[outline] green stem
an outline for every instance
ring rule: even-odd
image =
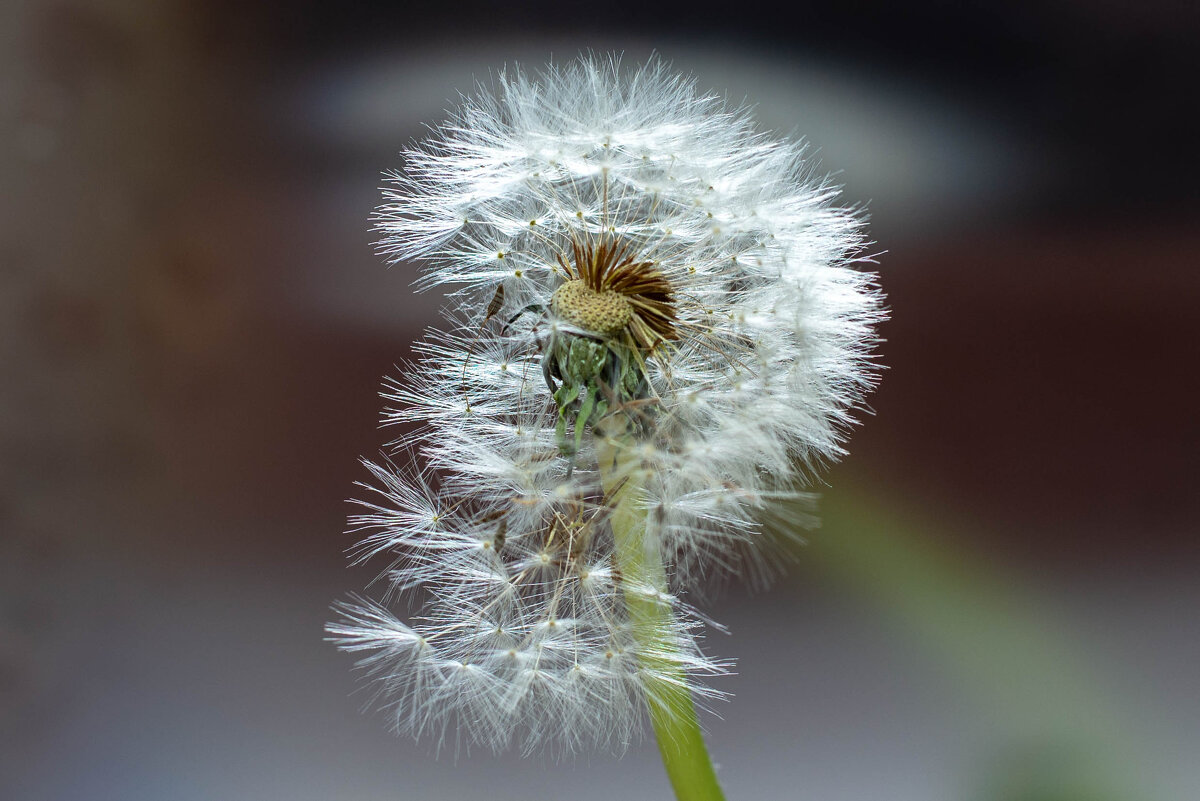
[[[607,437],[598,431],[596,439],[603,486],[612,508],[610,519],[615,542],[615,565],[622,577],[624,596],[643,673],[649,711],[663,763],[678,801],[725,801],[707,750],[680,655],[670,603],[663,598],[667,590],[666,574],[657,545],[647,535],[646,510],[640,498],[642,475],[633,447],[634,443],[619,412],[607,418],[599,428],[607,429]]]

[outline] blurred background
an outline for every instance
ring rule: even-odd
[[[737,696],[707,722],[729,799],[1069,801],[1200,798],[1200,426],[1197,416],[1200,203],[1195,102],[1200,14],[1185,2],[852,3],[506,3],[235,3],[228,0],[7,0],[0,8],[0,798],[27,801],[162,799],[669,799],[653,743],[567,762],[447,753],[389,734],[384,715],[364,713],[350,659],[321,641],[331,602],[363,586],[381,566],[346,568],[345,499],[389,434],[377,430],[379,383],[436,315],[437,297],[412,295],[410,267],[384,268],[368,224],[384,171],[400,166],[399,150],[505,63],[537,67],[587,51],[623,51],[633,65],[656,53],[736,103],[754,102],[763,128],[807,139],[853,203],[867,203],[893,320],[882,328],[885,377],[845,462],[829,473],[823,518],[788,574],[766,593],[732,588],[706,608],[732,631],[709,641],[714,653],[737,657],[739,674],[721,685]]]

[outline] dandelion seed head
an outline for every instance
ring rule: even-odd
[[[418,425],[393,443],[399,455],[368,467],[374,480],[350,527],[363,538],[354,556],[391,558],[386,575],[393,594],[408,594],[422,611],[407,624],[377,601],[354,600],[328,630],[339,647],[358,654],[397,730],[456,746],[559,751],[623,747],[640,732],[646,706],[660,703],[653,687],[681,683],[702,703],[721,697],[704,682],[730,666],[702,650],[703,617],[688,603],[715,574],[741,575],[764,570],[763,515],[771,508],[808,499],[804,488],[816,470],[843,454],[842,440],[864,395],[874,384],[874,327],[885,315],[874,275],[863,267],[862,217],[835,205],[837,189],[816,176],[802,146],[758,131],[748,111],[732,108],[658,61],[627,71],[614,59],[586,57],[534,77],[518,70],[502,73],[429,138],[405,152],[405,169],[392,175],[376,219],[382,253],[392,261],[420,261],[417,289],[443,288],[451,302],[445,329],[430,332],[417,347],[418,359],[385,385],[385,424]],[[605,489],[599,452],[613,439],[604,424],[618,416],[631,436],[630,461],[619,478],[645,510],[645,545],[664,566],[665,584],[621,570],[615,558],[613,493]],[[635,637],[630,598],[672,612],[649,641]]]

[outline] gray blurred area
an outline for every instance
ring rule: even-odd
[[[383,267],[367,220],[400,149],[496,70],[617,49],[633,65],[656,53],[736,103],[754,103],[763,128],[805,138],[853,203],[866,205],[894,320],[883,327],[885,378],[846,461],[828,475],[823,523],[771,590],[726,589],[703,607],[731,631],[710,635],[713,652],[738,658],[737,675],[721,684],[735,696],[706,720],[729,799],[1067,801],[1200,797],[1200,545],[1200,427],[1196,413],[1200,231],[1195,122],[1188,115],[1200,29],[1196,12],[1171,2],[1014,4],[970,9],[957,4],[758,7],[669,3],[590,9],[554,5],[316,4],[10,0],[0,8],[0,798],[27,801],[246,799],[669,799],[653,742],[569,761],[446,751],[389,734],[385,716],[368,711],[349,659],[321,641],[331,602],[365,585],[383,565],[346,568],[345,499],[389,434],[377,430],[379,383],[436,317],[438,298],[411,294],[412,266]]]

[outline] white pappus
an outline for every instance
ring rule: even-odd
[[[622,748],[638,735],[657,683],[683,683],[701,702],[717,696],[703,681],[728,669],[700,649],[701,618],[682,598],[718,571],[739,574],[752,567],[765,513],[802,492],[814,470],[843,453],[840,442],[854,411],[877,377],[871,353],[884,311],[874,274],[864,269],[861,217],[834,205],[837,188],[814,178],[802,145],[757,132],[748,111],[731,109],[657,61],[626,72],[615,59],[586,57],[533,78],[519,71],[502,74],[424,142],[405,152],[405,170],[392,176],[377,218],[384,252],[394,261],[423,258],[422,288],[453,284],[448,331],[432,331],[419,346],[420,358],[388,385],[386,422],[420,424],[395,444],[406,459],[367,465],[376,480],[351,529],[367,533],[356,555],[391,559],[387,580],[424,603],[420,615],[406,624],[381,603],[358,599],[338,606],[342,617],[327,629],[340,648],[360,654],[399,730],[462,744],[569,752],[590,747]],[[614,494],[600,467],[606,421],[618,418],[644,526],[644,549],[664,566],[665,584],[621,568],[612,530]],[[631,591],[671,607],[670,624],[653,638],[639,637],[628,606]]]

